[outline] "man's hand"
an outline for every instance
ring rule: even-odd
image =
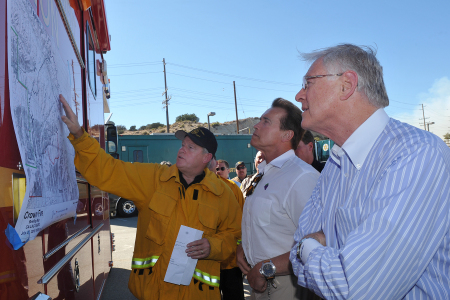
[[[321,231],[313,233],[312,233],[305,236],[302,238],[312,238],[316,240],[321,244],[324,246],[326,246],[326,238],[323,232]]]
[[[264,292],[266,290],[267,286],[267,281],[265,277],[260,273],[260,269],[262,265],[262,262],[261,262],[257,264],[248,272],[247,277],[248,282],[251,287],[255,292],[260,293]]]
[[[65,99],[61,94],[60,96],[60,102],[62,103],[65,113],[65,117],[64,114],[61,118],[68,128],[71,134],[73,134],[75,138],[79,138],[83,135],[83,131],[78,121],[78,118],[70,107],[66,100]]]
[[[247,275],[251,268],[246,259],[245,258],[244,249],[243,251],[242,245],[238,245],[236,251],[236,261],[238,266],[241,270],[244,275]]]
[[[203,238],[187,244],[187,248],[185,252],[186,252],[188,257],[190,257],[194,259],[203,259],[209,256],[211,248],[209,241],[205,238]]]

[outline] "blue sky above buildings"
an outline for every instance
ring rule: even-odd
[[[298,51],[306,52],[342,43],[350,43],[375,47],[384,70],[386,86],[391,103],[386,110],[390,116],[423,129],[421,104],[424,104],[426,122],[436,122],[429,129],[440,137],[450,130],[450,34],[449,1],[324,1],[170,1],[127,1],[111,0],[106,3],[112,50],[106,56],[111,87],[110,107],[113,114],[112,119],[117,125],[138,126],[156,122],[167,123],[163,103],[164,81],[162,58],[166,60],[168,93],[171,97],[169,108],[169,122],[173,123],[179,114],[194,113],[205,123],[209,111],[217,112],[210,122],[235,120],[233,80],[236,84],[239,118],[258,117],[269,107],[273,99],[280,97],[293,101],[309,65],[298,59]]]

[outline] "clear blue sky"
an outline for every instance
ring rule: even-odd
[[[450,1],[346,1],[323,0],[319,1],[288,0],[280,1],[170,1],[131,1],[108,0],[106,6],[112,49],[106,56],[111,87],[110,107],[113,114],[111,120],[128,128],[132,125],[140,126],[156,122],[167,123],[163,103],[164,81],[162,58],[166,60],[168,93],[171,97],[169,108],[169,122],[173,123],[176,117],[185,113],[194,113],[205,123],[209,111],[217,112],[210,122],[235,120],[233,80],[236,84],[239,118],[258,117],[269,107],[273,99],[280,97],[293,101],[301,85],[302,77],[310,66],[298,59],[298,51],[306,52],[342,43],[374,46],[379,50],[377,56],[383,67],[390,105],[386,110],[390,116],[420,127],[422,115],[421,104],[425,105],[426,122],[436,122],[429,129],[440,137],[450,130]]]

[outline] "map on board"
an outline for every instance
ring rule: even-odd
[[[59,93],[67,99],[71,99],[71,91],[73,91],[73,74],[68,61],[63,61],[60,56],[57,47],[36,13],[32,3],[28,0],[8,0],[8,68],[11,111],[12,118],[26,179],[26,192],[15,228],[22,242],[34,239],[39,232],[51,224],[63,219],[75,216],[79,196],[75,173],[74,160],[74,150],[67,137],[69,133],[61,118],[64,112],[59,101]]]

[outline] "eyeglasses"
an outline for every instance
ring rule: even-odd
[[[223,171],[228,168],[224,167],[219,167],[221,168],[218,167],[217,166],[216,171],[222,170],[220,171]]]
[[[252,182],[245,192],[245,197],[247,197],[251,195],[254,191],[256,187],[262,178],[264,174],[265,173],[259,173],[253,180]]]
[[[239,170],[246,169],[246,166],[239,166],[235,169]]]
[[[302,89],[304,89],[306,91],[308,87],[308,83],[307,80],[311,79],[327,77],[328,76],[340,76],[344,74],[342,73],[338,74],[330,74],[322,75],[308,76],[304,76],[303,78]]]

